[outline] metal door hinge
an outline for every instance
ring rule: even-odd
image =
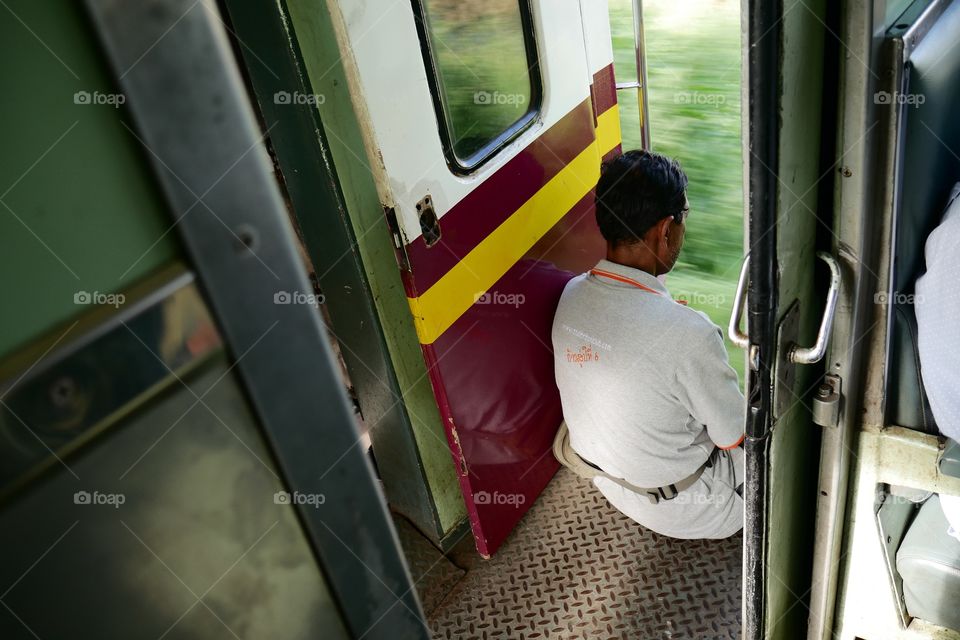
[[[385,205],[384,208],[385,217],[391,234],[391,241],[394,247],[396,257],[401,271],[410,271],[410,265],[402,235],[398,222],[395,208]]]

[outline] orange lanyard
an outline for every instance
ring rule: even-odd
[[[661,295],[661,292],[655,290],[637,281],[618,274],[595,268],[589,271],[589,273],[596,276],[602,276],[624,283],[631,285],[654,294]]]

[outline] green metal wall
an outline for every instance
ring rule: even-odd
[[[4,62],[0,69],[0,125],[4,142],[0,160],[0,256],[4,275],[0,288],[4,312],[0,316],[0,359],[29,341],[60,326],[59,336],[73,318],[91,307],[74,303],[76,292],[117,292],[176,257],[178,251],[173,234],[164,234],[171,224],[142,158],[143,150],[121,122],[123,110],[107,104],[76,104],[74,94],[112,94],[116,92],[80,3],[69,0],[9,0],[0,11],[0,41]]]
[[[372,291],[405,406],[411,423],[429,489],[435,504],[441,536],[450,533],[467,516],[457,477],[423,359],[400,276],[392,243],[363,143],[362,133],[350,94],[342,56],[338,46],[330,12],[323,0],[288,0],[287,7],[313,90],[325,98],[319,108],[360,254]]]
[[[104,325],[115,310],[77,302],[78,293],[120,293],[139,283],[151,286],[149,275],[165,271],[182,259],[175,224],[147,162],[149,152],[136,138],[120,97],[82,3],[74,0],[5,0],[0,8],[0,48],[5,62],[0,67],[0,128],[3,144],[0,156],[0,264],[4,272],[0,288],[0,370],[5,379],[16,379],[42,356],[68,346],[87,331]],[[168,407],[193,402],[195,396],[179,391],[152,397],[128,416],[118,436],[89,447],[78,466],[99,455],[103,469],[120,463],[122,470],[135,455],[116,456],[117,443],[132,442],[136,453],[146,446],[135,434],[163,431],[174,421],[184,423],[149,458],[163,482],[145,482],[150,491],[169,489],[196,496],[196,487],[232,491],[252,485],[248,466],[266,478],[265,468],[249,452],[234,433],[224,430],[208,413]],[[284,567],[302,606],[292,618],[270,619],[284,606],[296,606],[296,602],[262,598],[236,617],[253,630],[265,625],[275,631],[285,628],[332,638],[346,637],[339,611],[291,509],[282,513],[289,539],[278,538],[281,570],[259,571],[259,580],[275,579]],[[219,552],[233,553],[230,539],[247,535],[250,522],[273,516],[269,508],[247,515],[212,494],[205,501],[229,512],[238,522],[218,517],[222,532],[197,525],[210,516],[202,497],[191,503],[166,504],[166,515],[189,512],[194,519],[181,528],[169,553],[195,554],[220,536]],[[234,428],[260,437],[236,381],[229,377],[220,385],[223,395],[206,400],[212,411],[229,417]],[[90,545],[107,544],[101,536],[88,539],[75,535],[67,544],[77,543],[76,564],[47,566],[53,579],[75,579],[83,557],[97,558]],[[42,490],[15,504],[29,516],[45,513],[38,503],[65,475],[65,496],[77,489],[73,478],[63,473],[40,485]],[[179,441],[194,449],[210,443],[210,430],[222,441],[212,455],[163,458],[163,448]],[[140,586],[164,593],[163,568]],[[123,552],[130,533],[119,527],[108,532],[122,539],[112,547]],[[219,382],[226,377],[227,362],[218,358],[217,368],[206,372]],[[191,461],[194,478],[177,475],[177,464]],[[223,470],[230,449],[239,449],[239,463]],[[161,619],[173,601],[161,598],[156,612]],[[101,612],[85,612],[107,628],[110,622]],[[68,617],[46,619],[53,627],[72,624]],[[126,517],[145,518],[144,528],[153,523],[140,510]],[[206,556],[191,564],[191,571],[211,562]],[[169,516],[156,530],[172,533]],[[118,574],[108,572],[103,585],[108,589]],[[185,598],[181,584],[173,584],[172,594]],[[270,484],[264,490],[268,496],[282,485]],[[4,517],[26,522],[8,509]],[[77,597],[98,598],[93,589]],[[224,630],[215,620],[207,631]],[[111,557],[120,565],[125,561],[122,553]],[[91,515],[82,527],[98,525]],[[241,473],[243,486],[229,473]],[[93,574],[80,571],[83,582]]]

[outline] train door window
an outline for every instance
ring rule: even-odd
[[[414,0],[418,30],[440,128],[441,138],[449,167],[459,174],[474,170],[527,127],[537,115],[541,99],[541,84],[528,0],[490,0],[466,3],[459,0]]]

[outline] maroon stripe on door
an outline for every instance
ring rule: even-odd
[[[617,103],[617,99],[616,84],[613,65],[611,64],[595,73],[592,80],[592,93],[595,102],[596,114],[598,116],[606,111]]]
[[[555,473],[559,465],[551,454],[552,441],[562,417],[559,395],[554,381],[551,330],[558,299],[569,279],[593,267],[605,254],[605,243],[595,222],[592,189],[562,217],[524,257],[514,264],[490,289],[492,296],[486,303],[476,303],[431,345],[421,345],[459,479],[479,552],[486,558],[495,553]],[[508,503],[489,499],[497,495],[514,497]]]
[[[594,141],[595,137],[590,101],[584,100],[440,217],[441,238],[435,245],[428,248],[422,236],[407,245],[406,250],[412,273],[406,274],[404,279],[408,297],[416,297],[435,283]]]

